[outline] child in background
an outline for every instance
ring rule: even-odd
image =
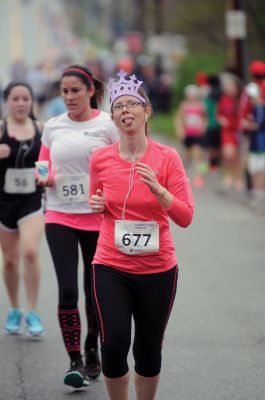
[[[181,102],[175,118],[175,124],[176,134],[183,142],[185,149],[185,164],[192,163],[192,181],[195,187],[199,188],[204,185],[204,179],[203,179],[200,166],[203,160],[203,151],[207,121],[205,105],[204,104],[200,97],[200,90],[198,86],[194,85],[188,85],[184,90],[185,99]]]

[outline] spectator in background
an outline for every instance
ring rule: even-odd
[[[152,60],[147,57],[141,63],[138,67],[137,71],[137,75],[138,75],[140,79],[144,81],[144,88],[152,104],[154,111],[157,111],[158,107],[157,91],[158,87],[158,81],[155,68],[151,61]]]
[[[160,112],[167,113],[170,111],[173,92],[172,91],[172,80],[169,74],[165,73],[163,73],[158,77],[157,81],[156,102],[156,111]]]
[[[140,79],[144,81],[143,86],[152,104],[154,111],[162,112],[166,113],[170,111],[173,92],[172,91],[172,79],[170,75],[163,70],[163,66],[161,61],[161,57],[157,56],[155,62],[148,56],[142,54],[137,58],[135,68],[135,72]]]
[[[134,61],[131,56],[125,56],[121,58],[120,58],[117,64],[116,70],[123,70],[128,73],[130,74],[133,73],[134,69],[135,69],[135,65]]]
[[[157,78],[156,87],[156,111],[164,113],[170,112],[173,93],[172,88],[172,79],[169,73],[166,72],[163,66],[163,55],[159,54],[155,56],[154,64],[154,68],[155,74]]]
[[[26,65],[25,64],[22,60],[18,59],[16,60],[15,60],[11,66],[10,73],[12,81],[13,80],[22,80],[22,81],[26,79],[27,69]]]
[[[210,75],[208,78],[208,85],[209,89],[204,101],[206,109],[208,122],[206,132],[206,144],[208,151],[209,165],[211,172],[219,168],[220,162],[220,150],[221,144],[220,129],[220,125],[217,119],[217,112],[218,102],[221,95],[221,91],[219,77],[215,75]]]
[[[33,90],[34,95],[36,102],[36,111],[37,115],[40,115],[43,109],[44,104],[46,100],[47,96],[48,87],[50,82],[49,74],[47,72],[44,67],[46,67],[41,63],[35,67],[28,70],[26,78]]]
[[[61,81],[57,80],[50,84],[50,88],[48,91],[48,99],[44,107],[44,110],[43,115],[45,120],[47,120],[53,117],[63,113],[67,111],[64,101],[60,94],[60,82]]]
[[[203,100],[206,96],[207,96],[209,91],[208,74],[202,71],[198,71],[195,75],[195,81],[196,85],[200,88],[200,92]]]

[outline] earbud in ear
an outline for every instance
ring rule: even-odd
[[[149,115],[145,114],[145,122],[149,121],[148,120],[148,116]]]

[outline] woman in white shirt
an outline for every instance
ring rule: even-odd
[[[63,71],[61,79],[61,92],[66,106],[67,112],[51,119],[46,123],[42,138],[42,145],[39,160],[49,160],[49,177],[44,184],[47,188],[46,194],[47,198],[45,219],[47,239],[55,267],[59,291],[58,316],[65,347],[70,358],[70,368],[65,375],[64,384],[76,387],[88,386],[88,377],[95,378],[100,374],[101,368],[98,351],[98,329],[91,301],[91,263],[95,251],[99,230],[102,220],[102,215],[92,214],[88,203],[89,171],[89,160],[93,150],[115,143],[118,137],[117,130],[108,113],[99,110],[98,105],[102,99],[104,90],[103,83],[94,77],[90,70],[83,66],[73,65]],[[81,329],[78,305],[78,244],[80,245],[84,264],[84,284],[88,330],[85,342],[85,366],[82,362],[80,344]]]

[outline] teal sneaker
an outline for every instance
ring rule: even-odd
[[[31,311],[27,313],[25,317],[27,327],[27,331],[28,335],[33,336],[40,336],[44,333],[44,329],[42,325],[41,320],[38,314],[34,311]]]
[[[11,309],[8,313],[6,321],[4,327],[6,333],[11,334],[20,334],[22,331],[21,327],[22,319],[22,311],[19,309]]]
[[[71,386],[75,388],[80,388],[84,386],[89,386],[89,379],[87,375],[86,374],[82,360],[78,361],[71,361],[70,365],[70,369],[67,372],[64,378],[64,384]]]

